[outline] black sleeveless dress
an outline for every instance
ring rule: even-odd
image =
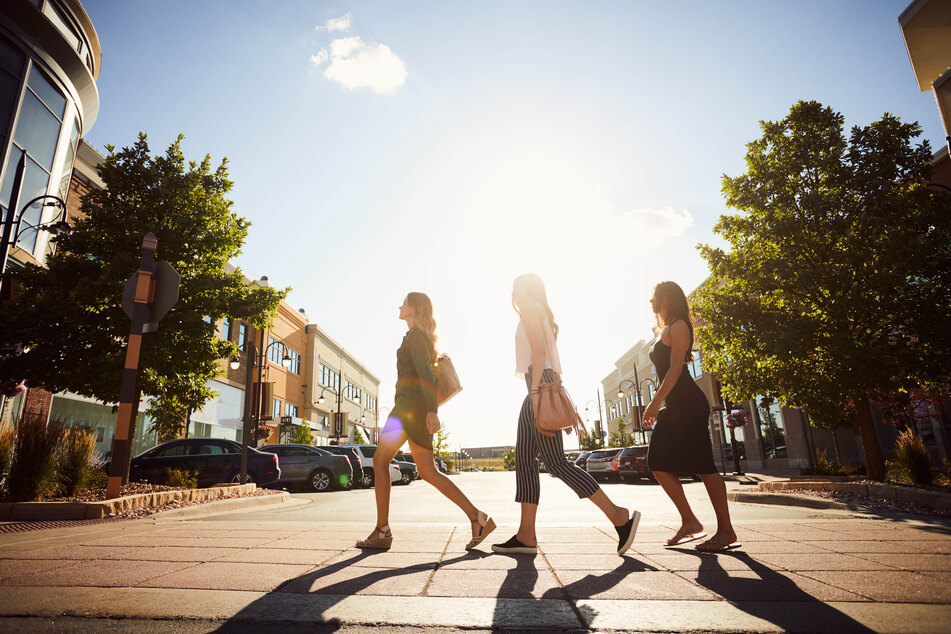
[[[647,458],[648,469],[654,471],[689,474],[708,474],[717,472],[708,427],[710,408],[707,398],[691,377],[684,364],[679,364],[680,375],[673,389],[666,399],[665,404],[660,410],[653,428]],[[678,368],[670,369],[670,347],[658,339],[650,349],[650,358],[655,367],[659,381],[663,381],[668,371],[678,372]]]

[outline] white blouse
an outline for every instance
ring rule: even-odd
[[[516,346],[516,376],[523,377],[527,374],[531,361],[531,346],[525,329],[520,319],[516,332],[515,340]],[[561,367],[554,333],[547,316],[543,323],[547,347],[545,365],[545,369],[551,369],[560,376]]]

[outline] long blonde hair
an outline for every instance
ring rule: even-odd
[[[537,274],[531,273],[527,273],[519,276],[515,279],[515,284],[522,288],[531,300],[536,302],[542,306],[547,316],[555,337],[557,339],[559,329],[548,302],[547,295],[543,281]],[[520,315],[518,306],[513,296],[513,306]]]
[[[419,328],[426,336],[429,342],[429,350],[432,361],[435,362],[437,355],[436,346],[437,336],[435,332],[436,326],[432,302],[426,293],[419,292],[410,292],[406,297],[407,304],[414,310],[414,317],[415,327]]]

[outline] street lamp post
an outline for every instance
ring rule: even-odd
[[[288,354],[286,345],[279,341],[275,341],[264,348],[264,330],[261,329],[261,345],[257,348],[249,338],[245,344],[245,352],[248,363],[246,378],[245,403],[243,420],[242,449],[240,465],[239,481],[243,484],[247,481],[247,461],[249,442],[249,438],[251,434],[250,424],[253,419],[255,432],[260,425],[261,413],[263,406],[263,395],[262,384],[264,359],[272,346],[279,344],[284,350],[282,365],[286,370],[290,367],[292,360]],[[257,405],[255,412],[251,412],[251,401],[250,394],[253,388],[253,368],[258,366]],[[230,360],[230,367],[237,370],[240,366],[240,359],[235,357]]]
[[[66,221],[66,205],[62,199],[53,195],[40,195],[27,202],[17,214],[25,169],[26,150],[23,150],[15,172],[7,215],[3,222],[3,230],[0,239],[0,276],[5,271],[10,249],[18,241],[20,234],[20,228],[25,210],[41,200],[49,200],[43,206],[54,206],[62,209],[62,217],[56,221],[50,223],[33,225],[27,221],[27,225],[37,230],[46,230],[58,235],[70,229],[69,225]],[[0,277],[0,290],[2,290],[2,277]]]
[[[334,437],[338,444],[341,437],[340,433],[343,432],[342,417],[342,394],[348,390],[352,390],[353,386],[348,384],[339,390],[334,390],[332,387],[324,386],[317,401],[320,405],[325,402],[324,392],[328,390],[332,392],[336,395],[336,417],[334,421]],[[366,410],[365,407],[360,419],[362,423],[366,418],[365,414]],[[337,426],[337,418],[341,418],[341,424],[339,430]]]
[[[623,388],[625,384],[629,387],[633,387],[635,391],[636,428],[636,432],[640,432],[642,445],[646,443],[645,435],[641,422],[641,410],[643,406],[640,391],[640,383],[636,367],[635,365],[634,372],[635,377],[633,381],[629,380],[624,380],[619,383],[617,395],[619,399],[624,398]],[[635,417],[632,415],[632,423],[635,423]]]

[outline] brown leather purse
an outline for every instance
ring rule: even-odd
[[[564,430],[570,434],[573,428],[582,437],[587,435],[587,431],[559,377],[551,382],[542,382],[539,387],[540,396],[538,410],[534,412],[536,429],[542,434],[548,436],[554,436],[557,431]]]
[[[436,386],[436,395],[437,405],[441,406],[462,390],[462,387],[456,371],[452,362],[448,355],[444,354],[439,356],[434,364],[434,371]]]

